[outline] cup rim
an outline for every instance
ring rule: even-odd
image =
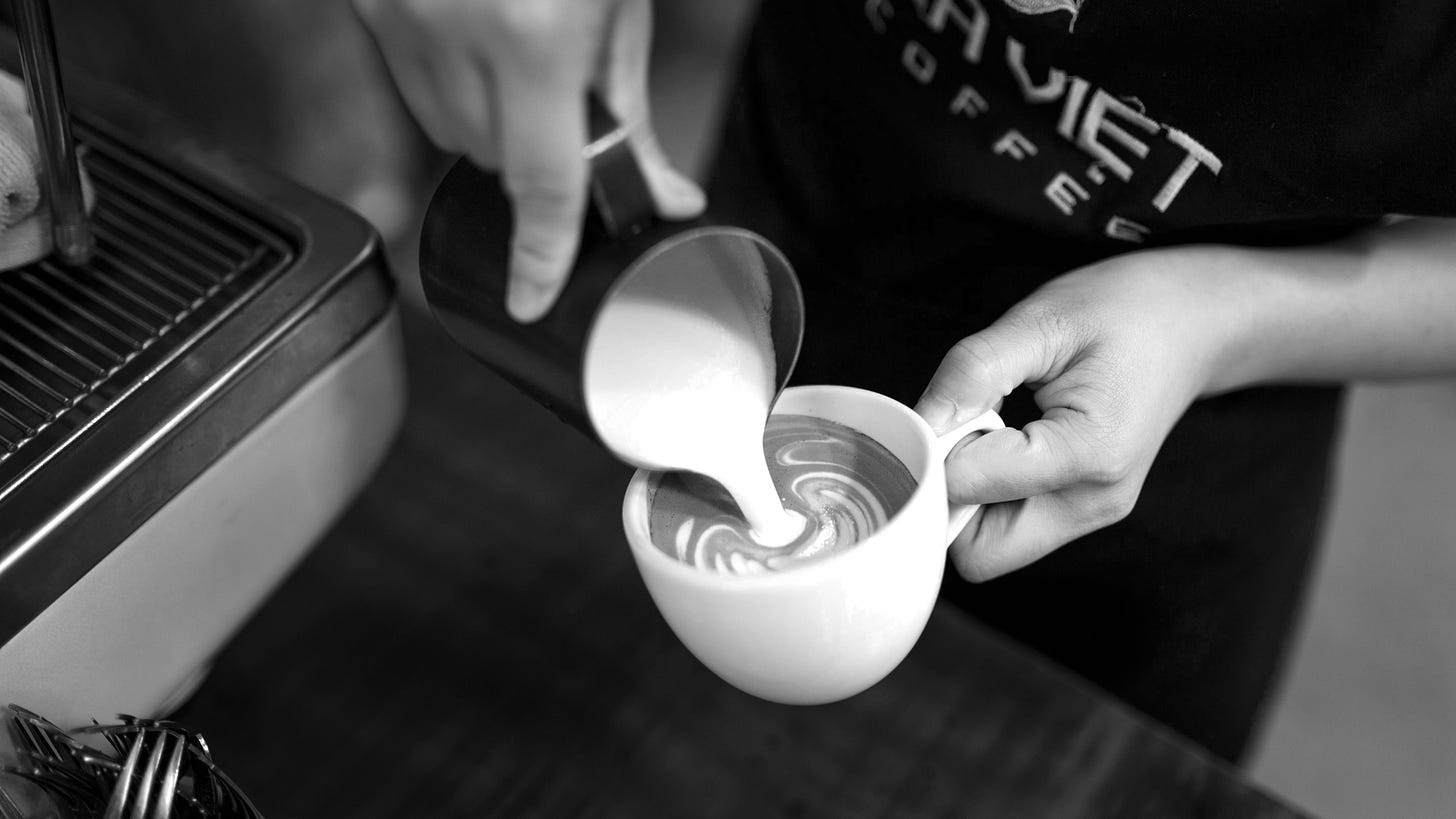
[[[908,526],[904,512],[913,506],[935,501],[926,485],[927,473],[938,466],[934,457],[934,435],[928,424],[912,409],[891,397],[869,390],[845,385],[813,384],[790,387],[782,392],[769,413],[777,412],[785,395],[799,396],[816,392],[832,392],[883,405],[916,430],[916,442],[925,465],[918,473],[907,465],[916,483],[915,490],[884,526],[846,551],[788,570],[739,575],[708,571],[688,565],[664,553],[646,537],[641,542],[630,534],[638,516],[645,536],[648,524],[648,503],[633,504],[633,499],[653,490],[665,472],[638,468],[629,482],[623,501],[624,535],[633,554],[683,582],[716,589],[733,588],[760,590],[777,587],[791,588],[818,585],[831,573],[852,572],[856,563],[872,560],[900,540],[890,535]],[[903,464],[905,459],[892,451]]]

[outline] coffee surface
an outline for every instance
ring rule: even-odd
[[[676,560],[711,571],[740,574],[789,569],[844,551],[879,529],[906,503],[917,485],[908,469],[884,446],[850,427],[806,415],[774,415],[769,418],[763,439],[763,452],[771,478],[786,511],[802,521],[800,534],[785,546],[768,545],[758,540],[728,493],[716,482],[691,472],[665,473],[652,501],[649,524],[652,544]]]

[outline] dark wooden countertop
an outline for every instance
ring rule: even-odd
[[[426,317],[405,308],[412,395],[407,426],[380,473],[325,539],[219,657],[210,678],[175,718],[207,736],[217,760],[268,817],[821,817],[1302,816],[1219,763],[1052,665],[995,635],[957,610],[941,605],[911,656],[887,680],[860,696],[829,706],[798,708],[761,702],[722,683],[687,653],[660,619],[637,575],[621,533],[619,504],[630,471],[458,351]]]

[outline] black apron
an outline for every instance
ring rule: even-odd
[[[716,213],[768,235],[788,253],[806,288],[807,336],[794,381],[864,386],[913,405],[951,344],[984,327],[1050,277],[1120,252],[1188,241],[1284,246],[1331,240],[1393,213],[1451,214],[1455,208],[1456,54],[1440,37],[1434,10],[1350,9],[1331,3],[1258,5],[1073,0],[766,0],[747,47],[709,190]],[[1289,645],[1323,521],[1342,391],[1334,387],[1260,387],[1196,403],[1166,439],[1131,516],[1009,576],[972,586],[948,571],[943,597],[1232,761],[1244,755]],[[1016,427],[1037,416],[1023,389],[1011,395],[1002,414]]]

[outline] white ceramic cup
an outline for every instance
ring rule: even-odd
[[[970,521],[979,507],[948,504],[943,462],[954,445],[970,434],[1005,426],[992,411],[937,437],[926,422],[910,408],[881,394],[844,386],[800,386],[783,391],[773,413],[809,415],[846,425],[885,445],[908,469],[919,484],[908,501],[881,529],[843,553],[793,569],[753,575],[726,575],[686,565],[654,546],[649,535],[649,511],[662,474],[639,469],[630,482],[622,506],[626,536],[649,593],[672,630],[700,661],[729,683],[760,698],[787,704],[818,704],[840,700],[869,688],[893,670],[909,652],[925,627],[939,591],[948,546]]]

